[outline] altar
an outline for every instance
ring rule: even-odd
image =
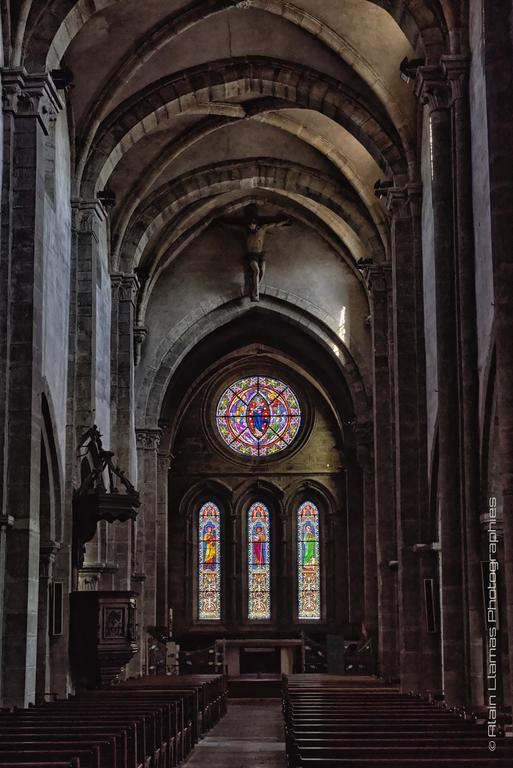
[[[302,651],[303,640],[297,639],[266,639],[250,638],[248,639],[224,639],[218,642],[220,646],[219,651],[223,654],[225,671],[229,677],[238,677],[242,674],[291,674],[294,670],[294,661],[301,661],[297,658]]]

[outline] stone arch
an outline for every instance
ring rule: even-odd
[[[150,271],[140,294],[139,311],[139,319],[143,322],[148,301],[153,287],[157,284],[159,277],[181,253],[187,247],[191,245],[218,217],[233,213],[251,204],[270,203],[282,211],[285,216],[289,215],[314,230],[340,257],[367,291],[367,286],[362,277],[361,271],[354,266],[360,251],[351,250],[340,237],[318,213],[302,206],[299,201],[292,199],[274,190],[264,190],[254,189],[251,194],[223,196],[209,201],[192,216],[187,209],[173,221],[172,228],[166,228],[153,247],[153,263],[156,267]],[[125,272],[131,272],[134,266],[129,262],[123,262],[115,268]],[[366,258],[374,255],[365,252]]]
[[[190,172],[156,191],[148,200],[127,231],[123,248],[123,261],[129,267],[141,264],[144,251],[154,236],[169,223],[175,231],[174,220],[181,209],[188,208],[197,201],[235,189],[250,190],[260,187],[290,192],[312,200],[314,204],[322,205],[347,224],[348,228],[360,239],[366,252],[384,256],[381,240],[362,203],[351,189],[342,189],[330,177],[297,164],[261,158],[255,161],[238,162],[229,161]]]
[[[154,265],[145,280],[138,307],[138,321],[143,322],[152,292],[157,284],[160,276],[187,246],[191,244],[219,214],[234,212],[245,203],[245,198],[239,203],[229,203],[219,208],[210,216],[205,216],[201,222],[188,228],[176,238],[174,232],[165,230],[159,240],[155,245],[155,254]],[[340,223],[335,232],[330,232],[330,222],[322,208],[308,205],[308,200],[298,196],[290,198],[284,197],[289,211],[291,202],[299,207],[299,214],[294,210],[294,218],[304,221],[318,231],[322,228],[322,236],[341,256],[360,282],[364,285],[360,273],[354,263],[366,258],[371,258],[376,254],[372,251],[365,250],[362,245],[349,228],[342,229]],[[315,219],[315,226],[312,225],[312,219]]]
[[[129,98],[113,111],[100,127],[90,148],[85,145],[77,165],[77,174],[83,196],[87,198],[104,187],[112,171],[126,151],[143,136],[162,126],[162,121],[193,106],[205,107],[211,102],[227,102],[236,94],[259,98],[267,97],[278,98],[297,107],[312,109],[332,118],[347,130],[365,147],[385,173],[407,174],[407,162],[400,136],[384,114],[376,114],[376,108],[364,103],[360,94],[330,77],[308,68],[278,60],[251,57],[247,59],[229,59],[194,67],[162,80]]]
[[[177,138],[173,138],[150,166],[147,172],[137,181],[118,206],[113,224],[113,264],[119,263],[121,247],[133,216],[148,196],[155,183],[166,168],[195,144],[215,132],[234,122],[234,118],[215,116],[209,116],[197,126],[185,132]],[[297,124],[282,114],[269,114],[261,112],[257,119],[262,122],[299,136],[301,140],[306,142],[315,148],[331,161],[344,176],[366,206],[383,242],[383,246],[387,248],[388,232],[388,221],[385,210],[376,197],[367,187],[360,177],[352,161],[328,140],[316,134],[302,124]]]
[[[322,483],[315,479],[303,479],[290,485],[286,490],[284,503],[285,507],[289,512],[292,517],[294,514],[295,504],[299,503],[300,498],[311,495],[314,502],[320,499],[325,508],[326,512],[331,512],[332,514],[336,512],[336,501],[331,491]]]
[[[149,368],[139,387],[140,394],[136,406],[138,423],[145,425],[141,428],[154,428],[162,411],[162,405],[169,383],[181,362],[189,351],[212,331],[227,325],[234,320],[242,317],[244,311],[239,302],[235,301],[227,304],[223,303],[214,308],[205,316],[200,316],[193,322],[185,324],[183,328],[175,329],[164,339],[156,353],[156,363]],[[278,298],[262,296],[260,311],[272,312],[310,336],[314,337],[340,370],[351,396],[355,415],[359,421],[368,421],[369,402],[364,381],[357,365],[341,341],[326,324],[324,318],[318,318],[307,312],[299,302],[297,308],[286,306]],[[339,352],[335,355],[335,347]]]
[[[233,503],[233,490],[228,484],[217,478],[210,478],[207,480],[203,480],[193,485],[185,492],[180,501],[179,514],[183,517],[191,516],[195,512],[195,507],[203,501],[210,499],[219,505],[224,505],[224,514],[230,514]]]
[[[174,38],[184,31],[214,15],[230,9],[236,4],[232,0],[199,3],[195,9],[181,10],[173,14],[144,36],[140,42],[108,76],[105,85],[97,96],[97,106],[90,118],[85,129],[85,135],[93,134],[108,113],[112,95],[135,75],[140,67]],[[407,144],[407,119],[400,105],[389,92],[378,70],[341,35],[309,13],[281,0],[252,0],[252,7],[281,17],[311,34],[349,63],[366,84],[370,86],[386,107]],[[57,67],[74,35],[80,31],[87,13],[82,0],[62,23],[48,52],[47,63],[48,67]],[[419,34],[408,35],[409,25],[404,23],[408,13],[405,9],[402,14],[391,12],[385,3],[376,3],[391,15],[415,48]],[[112,2],[96,0],[96,5],[107,7]]]
[[[93,15],[104,8],[115,4],[117,0],[56,0],[49,2],[42,0],[33,0],[27,34],[23,35],[25,52],[31,50],[30,60],[25,53],[29,66],[42,67],[46,62],[51,67],[57,66],[74,37]],[[445,50],[448,23],[454,23],[453,15],[445,14],[440,4],[409,0],[393,3],[388,0],[369,0],[384,9],[396,22],[415,50],[420,43],[432,60]],[[143,61],[162,46],[169,37],[214,14],[219,13],[237,4],[235,0],[203,0],[187,10],[172,14],[159,25],[159,29],[150,31],[147,42],[142,42],[131,58],[129,56],[118,71],[120,79],[130,77],[138,61]],[[325,24],[303,10],[295,7],[290,3],[265,0],[253,0],[253,6],[284,17],[315,35],[335,51],[347,55],[345,40]],[[51,6],[53,11],[45,25],[41,24],[42,16]],[[21,64],[21,45],[19,55]]]

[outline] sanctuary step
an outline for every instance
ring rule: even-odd
[[[438,705],[413,696],[402,694],[395,688],[382,685],[375,679],[369,679],[316,675],[289,675],[283,679],[283,706],[287,757],[289,768],[454,768],[490,768],[494,766],[504,767],[513,765],[513,743],[501,736],[494,739],[494,751],[490,750],[486,727],[477,725]]]
[[[282,679],[280,674],[245,674],[235,677],[228,677],[228,697],[240,699],[249,698],[255,699],[268,698],[280,699],[282,691]]]

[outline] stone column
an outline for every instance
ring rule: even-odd
[[[419,690],[421,683],[419,608],[421,600],[418,560],[413,548],[419,542],[421,521],[426,514],[427,498],[427,471],[425,457],[425,393],[421,384],[424,374],[423,326],[421,322],[419,278],[419,255],[420,251],[418,217],[420,190],[418,185],[410,184],[403,188],[390,188],[387,194],[387,207],[391,216],[391,231],[393,323],[393,359],[395,400],[394,404],[395,488],[397,533],[399,633],[399,659],[401,686],[403,690]]]
[[[12,515],[14,521],[5,555],[3,674],[2,690],[4,703],[23,706],[34,700],[36,681],[37,633],[39,564],[39,520],[41,416],[42,316],[44,161],[45,137],[48,133],[50,117],[63,107],[48,74],[29,74],[21,68],[2,71],[4,118],[4,160],[2,194],[2,226],[1,289],[8,292],[1,297],[2,321],[9,332],[3,339],[2,401],[3,465],[0,471],[2,516]]]
[[[378,644],[379,674],[386,679],[395,679],[398,675],[398,653],[396,631],[396,621],[397,609],[395,589],[395,576],[388,563],[397,559],[396,522],[395,517],[395,488],[392,371],[393,360],[390,354],[392,331],[389,325],[392,302],[392,264],[378,264],[367,268],[367,281],[371,300],[373,366],[374,471],[375,493],[375,517],[377,568],[378,616]]]
[[[47,700],[46,694],[55,693],[51,689],[51,663],[49,647],[49,595],[50,583],[52,579],[55,557],[60,548],[60,544],[54,541],[42,543],[40,550],[39,602],[38,623],[37,654],[36,697],[39,703]]]
[[[513,643],[511,639],[513,624],[513,345],[513,314],[511,310],[511,298],[513,294],[513,251],[511,245],[511,223],[513,219],[513,36],[511,28],[511,0],[484,0],[485,60],[490,178],[491,228],[494,280],[494,298],[497,378],[496,382],[499,437],[500,489],[503,501],[504,537],[504,560],[501,564],[506,588],[505,605],[501,606],[502,613],[507,616],[507,624],[510,635],[509,650],[509,667],[513,672]],[[510,674],[509,690],[505,691],[505,705],[513,706],[513,674]]]
[[[136,300],[139,283],[136,275],[111,274],[112,302],[111,347],[111,447],[115,452],[115,461],[127,474],[130,479],[135,480],[137,466],[135,444],[134,403],[134,356],[133,329]],[[116,524],[110,532],[110,559],[118,565],[114,581],[114,589],[131,590],[132,525],[126,524]]]
[[[369,635],[376,639],[379,625],[378,607],[377,545],[376,508],[375,496],[374,458],[371,450],[369,453],[369,458],[363,467],[364,503],[364,589],[363,620]]]
[[[0,600],[4,601],[5,589],[5,565],[6,559],[7,533],[14,523],[14,517],[10,515],[2,515],[0,518]],[[3,669],[3,644],[4,634],[3,630],[4,626],[4,612],[0,611],[0,669]],[[2,680],[0,676],[0,704],[3,700]]]
[[[68,439],[71,454],[76,461],[76,452],[71,450],[72,445],[76,446],[83,433],[97,422],[97,343],[98,329],[97,306],[97,289],[101,267],[102,232],[107,220],[107,213],[99,200],[74,200],[73,205],[73,232],[72,251],[74,255],[75,289],[72,301],[76,309],[70,323],[75,333],[70,345],[75,362],[69,378],[74,394],[74,439]],[[85,567],[81,573],[77,583],[78,588],[83,588],[85,581],[99,589],[112,589],[117,567],[112,546],[115,527],[100,521],[94,538],[86,545]],[[111,426],[99,422],[98,427],[102,434]],[[80,484],[80,467],[77,468],[75,483]],[[108,435],[104,447],[110,447]]]
[[[170,465],[170,458],[168,454],[158,454],[157,470],[157,551],[156,574],[156,618],[158,626],[167,626],[168,622],[168,505],[168,480]]]
[[[431,127],[433,180],[432,180],[437,327],[439,454],[438,496],[441,522],[442,622],[442,637],[445,698],[449,705],[461,705],[466,700],[466,657],[464,607],[464,565],[461,540],[464,531],[462,513],[460,456],[461,442],[459,411],[458,341],[456,284],[457,270],[454,233],[455,221],[453,202],[452,126],[451,113],[452,96],[451,87],[440,67],[423,67],[418,71],[416,87],[420,100],[428,105]]]
[[[484,705],[484,689],[482,651],[483,625],[480,558],[479,500],[480,496],[479,383],[478,365],[473,207],[472,186],[471,129],[469,98],[469,59],[461,56],[446,56],[442,58],[444,70],[451,88],[453,135],[453,165],[457,205],[455,210],[456,277],[459,356],[460,428],[460,452],[462,510],[464,529],[465,571],[467,610],[466,622],[467,630],[466,637],[468,658],[467,671],[467,703],[476,706]]]
[[[96,315],[96,287],[99,267],[101,230],[106,220],[105,210],[98,200],[79,200],[73,202],[74,218],[73,244],[76,257],[77,280],[76,285],[76,304],[77,310],[76,325],[75,406],[75,418],[77,438],[96,421],[96,377],[95,373],[97,320]],[[106,426],[99,424],[100,433]]]
[[[161,435],[161,429],[138,429],[136,433],[136,438],[138,462],[138,488],[141,500],[141,506],[138,514],[135,553],[137,574],[144,575],[144,588],[137,602],[137,612],[139,655],[145,646],[147,639],[147,627],[156,625],[156,615],[157,603],[156,599],[157,581],[157,527],[158,505],[158,449],[160,445]]]
[[[346,505],[347,518],[346,537],[346,546],[348,570],[348,621],[360,625],[363,618],[363,579],[364,575],[363,524],[363,477],[362,468],[359,462],[360,457],[358,454],[357,461],[348,465],[345,475]],[[359,425],[357,429],[362,429]]]

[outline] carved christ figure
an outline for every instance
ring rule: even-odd
[[[230,228],[243,231],[246,237],[246,254],[248,262],[250,281],[250,295],[252,301],[259,301],[260,287],[264,279],[266,266],[265,262],[264,247],[266,233],[269,229],[291,225],[290,219],[265,219],[254,216],[248,221],[233,219],[220,219],[221,225]]]

